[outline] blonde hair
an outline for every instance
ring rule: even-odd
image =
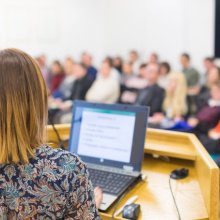
[[[166,90],[166,95],[163,104],[163,108],[166,112],[167,111],[170,109],[172,109],[170,117],[174,118],[177,116],[186,114],[188,109],[187,108],[186,98],[187,96],[187,85],[185,77],[183,74],[184,73],[177,72],[173,72],[169,74],[169,81],[171,80],[175,80],[176,84],[176,88],[174,92],[171,92],[168,87]]]
[[[15,163],[25,163],[29,162],[30,157],[34,157],[34,149],[44,143],[45,139],[45,126],[47,122],[47,92],[44,80],[39,67],[33,58],[21,51],[16,49],[6,49],[0,51],[0,153],[0,164]]]

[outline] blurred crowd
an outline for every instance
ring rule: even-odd
[[[215,59],[209,56],[203,60],[204,69],[204,73],[199,73],[197,69],[192,65],[190,55],[186,53],[181,54],[179,61],[182,68],[178,71],[174,71],[167,61],[161,61],[156,53],[152,53],[145,60],[141,59],[137,51],[133,50],[129,52],[127,59],[118,56],[104,58],[100,66],[94,66],[92,55],[86,52],[82,53],[79,63],[68,56],[63,62],[56,60],[48,67],[46,56],[42,55],[36,58],[39,64],[48,89],[50,116],[54,123],[71,123],[71,110],[73,105],[73,101],[77,99],[91,102],[110,103],[121,103],[135,105],[141,105],[150,107],[149,127],[188,132],[192,132],[196,134],[210,154],[220,154],[220,69],[215,64]]]

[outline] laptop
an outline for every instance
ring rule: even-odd
[[[72,125],[69,146],[69,151],[79,155],[84,162],[87,163],[91,181],[94,187],[98,186],[102,188],[103,192],[103,201],[99,209],[102,211],[106,211],[120,196],[140,179],[141,175],[141,168],[144,152],[144,146],[146,133],[147,121],[149,113],[149,107],[132,106],[116,104],[104,104],[90,103],[82,101],[74,101]]]

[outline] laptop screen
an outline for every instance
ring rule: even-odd
[[[80,101],[74,102],[73,117],[69,150],[77,154],[86,162],[94,163],[122,168],[128,168],[132,170],[138,170],[142,159],[148,112],[147,108],[122,105],[109,105],[88,103]],[[139,140],[135,143],[134,139],[137,139],[137,134]]]

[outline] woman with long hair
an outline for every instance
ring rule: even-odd
[[[93,189],[89,177],[86,165],[75,155],[60,149],[53,149],[46,145],[45,136],[45,131],[47,120],[47,91],[44,80],[39,67],[33,58],[20,50],[12,49],[0,50],[0,219],[74,219],[78,220],[85,219],[100,219],[96,206],[100,201],[95,202]]]

